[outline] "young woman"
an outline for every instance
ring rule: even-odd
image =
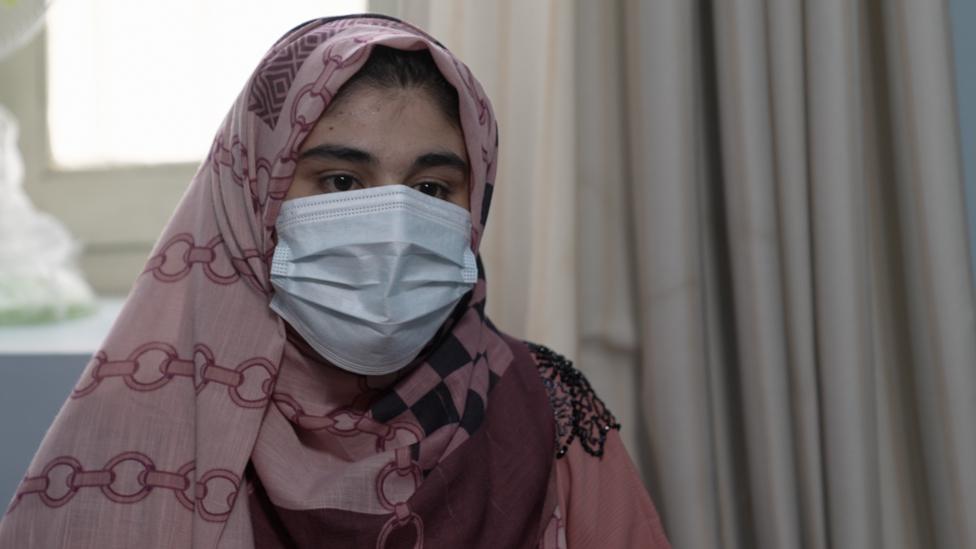
[[[669,547],[656,513],[621,442],[616,422],[579,372],[557,353],[501,333],[484,314],[486,283],[478,254],[494,183],[498,131],[488,99],[468,68],[423,31],[389,17],[365,15],[310,21],[282,37],[263,59],[220,128],[212,148],[148,261],[112,331],[53,423],[0,525],[0,548],[141,548],[414,547],[443,548]]]

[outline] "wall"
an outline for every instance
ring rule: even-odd
[[[24,355],[0,353],[0,511],[5,509],[49,426],[77,381],[90,355]]]

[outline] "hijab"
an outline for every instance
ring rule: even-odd
[[[377,44],[400,50],[428,49],[439,71],[458,92],[460,120],[470,165],[470,206],[473,252],[478,252],[492,196],[499,135],[489,100],[469,69],[433,38],[409,24],[385,16],[363,15],[312,20],[288,32],[266,53],[222,123],[210,149],[154,249],[108,336],[92,359],[43,440],[0,525],[0,547],[285,547],[329,540],[337,546],[396,547],[532,547],[538,542],[545,519],[554,513],[553,481],[554,429],[547,396],[525,345],[499,332],[485,315],[486,282],[479,258],[479,279],[412,367],[389,377],[360,377],[325,364],[268,306],[273,292],[268,267],[276,245],[275,221],[295,171],[299,147],[344,82],[356,73]]]

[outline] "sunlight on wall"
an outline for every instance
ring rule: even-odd
[[[366,0],[291,0],[273,3],[259,0],[170,0],[166,2],[133,2],[129,0],[72,0],[53,3],[48,20],[48,113],[52,156],[56,166],[73,167],[199,161],[207,152],[216,129],[263,53],[284,33],[304,21],[318,17],[366,11]]]

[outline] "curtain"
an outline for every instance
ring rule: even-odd
[[[503,329],[551,346],[574,359],[624,425],[622,436],[644,475],[675,548],[976,548],[976,304],[969,265],[949,30],[945,3],[902,0],[648,0],[489,2],[433,0],[401,3],[401,14],[427,28],[466,60],[483,80],[501,118],[499,184],[484,246],[490,290],[489,311]]]

